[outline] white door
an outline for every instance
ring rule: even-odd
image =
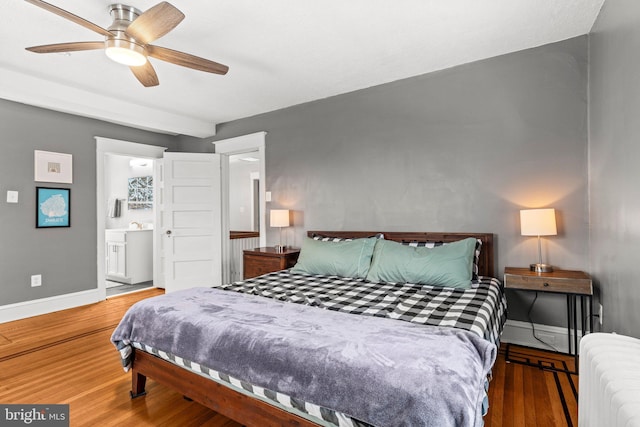
[[[220,284],[222,280],[221,197],[221,167],[220,154],[182,153],[164,153],[162,199],[160,203],[162,211],[162,249],[164,261],[165,292],[171,292],[192,287]]]

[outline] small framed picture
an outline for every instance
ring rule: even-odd
[[[70,227],[70,189],[60,188],[36,187],[36,228],[66,227]]]
[[[34,150],[34,178],[36,182],[72,183],[72,155],[70,154]]]
[[[146,176],[144,177],[140,177],[128,178],[128,209],[153,209],[153,176]]]

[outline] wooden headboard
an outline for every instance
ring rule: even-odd
[[[431,232],[399,232],[369,231],[308,231],[307,234],[310,238],[317,234],[318,235],[341,238],[359,238],[372,237],[379,233],[383,234],[385,239],[400,242],[452,242],[464,239],[470,237],[482,240],[482,248],[480,254],[478,266],[478,274],[484,276],[494,277],[494,260],[493,233],[487,233]]]

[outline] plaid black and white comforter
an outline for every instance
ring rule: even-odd
[[[481,276],[473,283],[473,287],[467,290],[419,285],[388,283],[372,283],[365,280],[330,276],[294,274],[284,270],[248,280],[214,287],[224,290],[260,296],[297,304],[302,304],[342,312],[369,316],[384,317],[426,325],[457,328],[469,331],[497,345],[506,317],[506,302],[502,285],[497,279]],[[322,425],[360,427],[369,425],[332,409],[322,407],[247,383],[189,361],[177,355],[170,354],[141,343],[132,342],[130,346],[118,347],[126,367],[133,347],[148,352],[218,382],[298,414]]]
[[[383,317],[432,326],[452,327],[467,330],[497,345],[506,319],[506,301],[502,285],[497,279],[481,276],[474,282],[471,289],[461,289],[397,283],[372,283],[365,280],[331,276],[296,274],[283,270],[240,282],[216,286],[220,289],[266,297],[288,302],[313,306],[347,313]]]

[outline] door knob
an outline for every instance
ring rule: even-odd
[[[166,235],[170,237],[172,233],[172,232],[171,230],[167,230],[166,233]]]

